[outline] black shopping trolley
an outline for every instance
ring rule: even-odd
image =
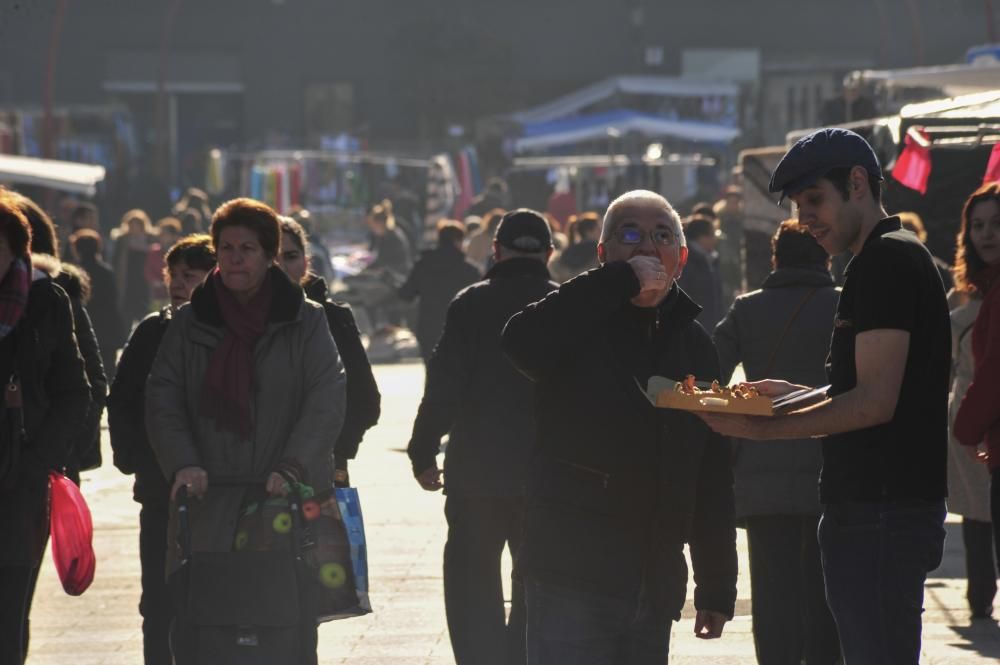
[[[183,487],[177,492],[178,514],[178,538],[182,563],[168,580],[175,606],[175,617],[170,639],[175,665],[313,665],[316,661],[316,628],[315,599],[302,556],[304,536],[299,496],[289,493],[285,509],[273,518],[277,533],[267,550],[244,547],[247,538],[238,532],[232,551],[218,552],[192,551],[190,518],[187,493]],[[263,480],[212,479],[211,487],[245,488],[250,496],[253,492],[273,505],[274,499],[266,499]]]

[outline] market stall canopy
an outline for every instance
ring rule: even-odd
[[[984,63],[951,65],[890,70],[865,70],[856,73],[854,78],[860,82],[881,84],[889,87],[904,88],[940,88],[950,95],[961,95],[1000,88],[1000,62],[986,62]]]
[[[599,140],[621,133],[638,132],[649,138],[671,137],[692,141],[716,143],[729,143],[740,135],[738,128],[692,121],[677,120],[626,110],[618,110],[608,112],[544,122],[523,124],[523,136],[515,140],[515,149],[518,153],[575,144],[585,141]]]
[[[0,182],[6,183],[44,187],[66,192],[92,196],[96,191],[96,185],[105,179],[105,167],[96,165],[9,155],[0,155]]]
[[[511,114],[510,118],[516,122],[524,124],[545,122],[571,115],[591,105],[618,94],[643,95],[667,97],[739,97],[739,87],[735,84],[727,83],[707,82],[675,77],[643,76],[619,76],[604,80],[534,108]]]

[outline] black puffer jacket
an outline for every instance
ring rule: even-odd
[[[27,441],[23,443],[14,425],[16,418],[12,410],[0,407],[0,448],[5,454],[16,447],[18,458],[16,467],[0,486],[0,565],[37,566],[44,551],[48,530],[48,470],[63,468],[89,409],[90,393],[83,361],[74,338],[72,310],[67,293],[45,276],[32,284],[25,313],[13,332],[0,340],[0,371],[6,387],[8,377],[15,374],[20,378],[23,401],[23,418]]]
[[[338,348],[346,376],[346,413],[344,423],[334,448],[335,465],[337,469],[347,469],[347,460],[354,459],[366,431],[378,423],[380,415],[381,397],[351,309],[348,305],[331,301],[328,297],[328,289],[325,280],[320,277],[314,277],[303,286],[307,297],[323,306],[332,336]]]
[[[462,291],[449,308],[444,331],[428,366],[424,396],[419,408],[408,450],[415,476],[434,466],[442,436],[451,432],[445,463],[445,491],[450,494],[499,497],[524,495],[527,460],[535,443],[534,384],[514,368],[501,351],[501,331],[511,316],[559,286],[551,281],[545,265],[536,259],[516,258],[500,262],[479,282]]]
[[[135,501],[143,504],[166,505],[169,499],[169,484],[157,462],[147,435],[144,409],[146,382],[161,341],[171,319],[171,307],[164,307],[160,312],[151,314],[141,321],[133,332],[122,352],[108,400],[108,421],[115,466],[125,474],[135,474],[133,493]]]
[[[676,286],[657,308],[637,308],[628,301],[639,293],[639,283],[628,263],[615,262],[584,273],[512,318],[503,333],[504,348],[517,367],[537,383],[538,448],[530,466],[525,534],[516,563],[518,574],[634,600],[642,593],[649,607],[666,619],[678,619],[685,599],[687,571],[682,548],[689,542],[694,569],[696,608],[734,614],[737,572],[730,441],[711,432],[699,418],[687,412],[653,408],[641,389],[652,374],[679,379],[689,373],[707,379],[718,376],[718,362],[710,338],[694,320],[700,309]]]

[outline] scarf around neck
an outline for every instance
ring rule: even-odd
[[[27,306],[29,289],[31,285],[32,272],[29,258],[15,258],[0,284],[0,339],[4,338],[13,331],[22,317]]]
[[[234,432],[244,439],[249,439],[253,428],[251,403],[254,387],[254,347],[266,329],[273,291],[272,278],[269,270],[258,293],[245,305],[240,304],[230,290],[224,286],[217,267],[209,278],[225,327],[225,333],[221,342],[211,353],[202,388],[201,414],[215,420],[217,429]]]

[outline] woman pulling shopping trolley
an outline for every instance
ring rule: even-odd
[[[168,530],[167,573],[188,576],[199,569],[180,566],[187,557],[207,563],[245,547],[241,535],[248,511],[306,487],[331,488],[330,447],[344,421],[345,375],[321,305],[306,300],[302,290],[275,265],[281,234],[278,216],[266,205],[244,198],[223,204],[214,215],[210,229],[219,265],[192,294],[190,305],[180,308],[165,335],[147,383],[146,417],[151,443],[166,478],[172,479],[171,498],[175,501]],[[296,593],[294,576],[283,578],[294,588],[280,589],[260,582],[273,572],[271,558],[260,556],[261,571],[251,579],[215,578],[211,608],[196,581],[189,578],[179,588],[178,616],[171,642],[177,664],[264,661],[272,639],[288,632],[266,630],[268,623],[300,623],[309,629],[289,641],[282,663],[316,663],[316,623],[304,608],[278,608]],[[183,553],[176,508],[179,491],[186,506]],[[213,479],[259,479],[259,488],[231,482],[213,483]],[[293,524],[275,523],[276,539],[293,531]],[[245,566],[251,557],[240,557]]]

